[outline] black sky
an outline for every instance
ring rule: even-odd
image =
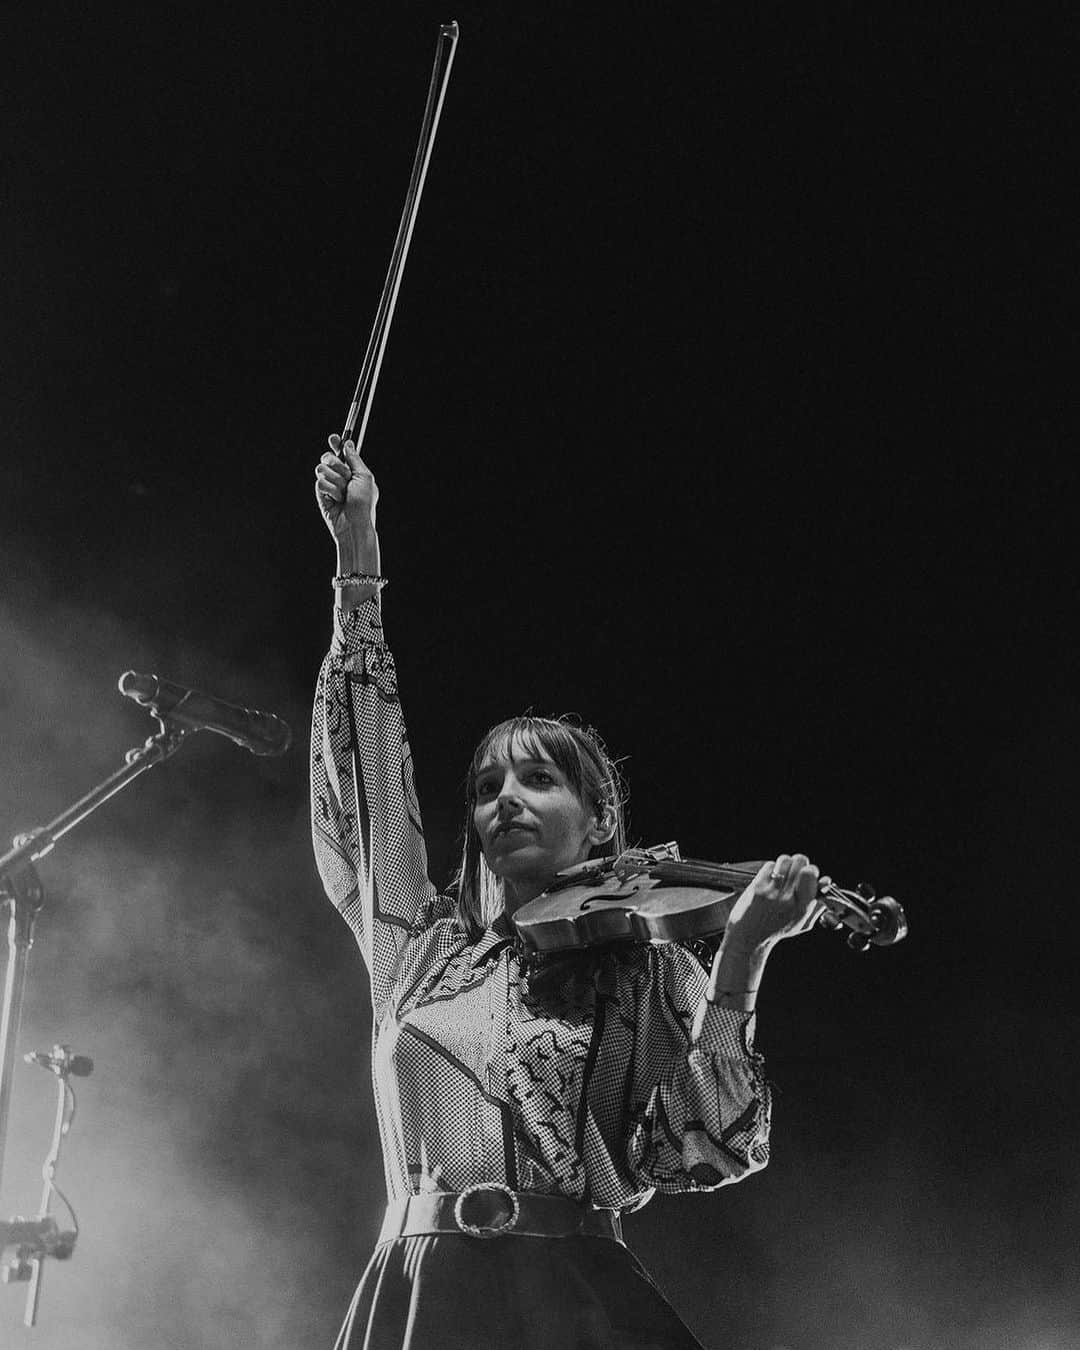
[[[72,1266],[51,1272],[36,1346],[289,1346],[328,1345],[377,1227],[381,1183],[366,1065],[366,984],[346,930],[322,899],[304,830],[306,719],[329,624],[331,547],[311,501],[312,465],[347,410],[398,223],[439,23],[456,17],[462,37],[365,448],[382,488],[386,627],[397,654],[436,882],[453,869],[465,758],[486,725],[523,708],[582,714],[626,761],[634,837],[725,860],[802,848],[842,882],[867,878],[907,903],[913,934],[903,948],[856,958],[823,934],[781,948],[768,975],[758,1036],[779,1089],[771,1169],[709,1200],[656,1202],[630,1222],[631,1242],[709,1344],[801,1350],[1067,1346],[1080,1334],[1075,1248],[1072,780],[1080,712],[1074,685],[1073,469],[1061,385],[1072,263],[1069,26],[905,8],[659,7],[345,5],[115,10],[56,3],[5,11],[0,177],[3,192],[0,825],[8,834],[54,816],[152,730],[114,691],[121,670],[143,668],[288,717],[299,744],[284,760],[262,763],[209,736],[105,809],[41,865],[51,899],[36,948],[26,1037],[71,1040],[97,1060],[65,1167],[86,1230]],[[3,1214],[32,1203],[49,1087],[20,1081]],[[5,1290],[0,1317],[18,1344],[19,1292]]]

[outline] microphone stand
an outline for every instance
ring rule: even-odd
[[[143,746],[126,752],[124,765],[48,824],[15,836],[12,849],[0,857],[0,908],[9,908],[8,942],[9,949],[0,1023],[0,1177],[2,1181],[12,1087],[12,1074],[26,982],[29,951],[33,944],[35,923],[44,906],[45,892],[33,863],[51,851],[57,841],[144,771],[170,758],[193,727],[181,727],[154,713],[159,729]],[[43,1170],[46,1182],[40,1215],[34,1220],[16,1218],[8,1222],[0,1221],[0,1254],[6,1263],[3,1280],[31,1280],[24,1324],[35,1325],[42,1263],[48,1255],[61,1259],[71,1256],[76,1233],[62,1232],[47,1211],[60,1140],[71,1123],[64,1110],[67,1071],[62,1066],[54,1069],[60,1079],[61,1098],[52,1148]]]
[[[28,1055],[23,1058],[47,1068],[56,1075],[58,1092],[55,1121],[50,1149],[42,1168],[43,1186],[38,1219],[29,1221],[16,1220],[14,1224],[23,1226],[22,1240],[9,1244],[14,1252],[0,1275],[4,1283],[29,1281],[24,1322],[25,1326],[35,1326],[46,1254],[64,1260],[72,1255],[78,1232],[78,1223],[73,1206],[55,1182],[62,1142],[69,1132],[75,1116],[76,1104],[74,1091],[69,1082],[72,1072],[86,1076],[92,1069],[92,1060],[74,1055],[69,1046],[55,1045],[50,1055]],[[48,1213],[54,1193],[61,1199],[71,1216],[73,1229],[62,1232]],[[33,1225],[28,1242],[27,1225]],[[0,1231],[6,1226],[0,1222]]]

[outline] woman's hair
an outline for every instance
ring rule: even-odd
[[[515,742],[536,757],[546,756],[561,770],[579,801],[599,818],[609,809],[616,829],[610,841],[592,848],[588,857],[617,856],[626,849],[626,787],[598,732],[566,717],[550,718],[524,714],[506,720],[489,729],[475,748],[466,782],[466,810],[461,865],[452,885],[457,889],[458,918],[472,941],[502,913],[504,902],[502,881],[487,866],[473,821],[478,773],[486,763],[503,755],[510,755]]]

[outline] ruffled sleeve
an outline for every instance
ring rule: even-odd
[[[762,1060],[753,1047],[755,1015],[731,1011],[708,1003],[703,996],[707,977],[696,959],[677,945],[652,950],[649,977],[636,999],[633,1103],[624,1158],[638,1183],[670,1193],[713,1189],[763,1168],[768,1163],[771,1098]]]
[[[372,1000],[377,1010],[387,1000],[405,943],[437,906],[435,893],[427,874],[427,856],[407,734],[399,698],[394,660],[384,638],[378,595],[350,611],[334,610],[334,638],[320,670],[314,706],[311,745],[311,800],[313,845],[318,869],[327,894],[354,932],[371,978]]]

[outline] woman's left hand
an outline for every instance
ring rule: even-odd
[[[802,934],[814,926],[826,906],[816,898],[820,870],[803,854],[782,854],[773,862],[764,864],[754,879],[744,891],[730,913],[725,932],[725,946],[737,948],[747,953],[768,951],[778,940]]]

